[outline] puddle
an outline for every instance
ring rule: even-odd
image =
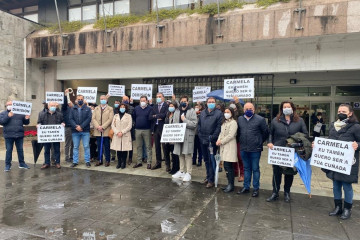
[[[95,231],[91,231],[93,232],[84,232],[83,235],[83,240],[96,240],[96,235]]]
[[[51,205],[41,205],[40,208],[43,209],[48,210],[55,209],[59,209],[64,208],[64,203],[55,203]]]
[[[45,236],[48,237],[62,237],[64,235],[64,231],[63,228],[49,228],[51,229],[46,229],[45,232]]]

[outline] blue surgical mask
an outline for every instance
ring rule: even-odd
[[[105,105],[107,102],[107,100],[100,100],[101,105]]]
[[[119,107],[119,104],[114,104],[114,107],[117,108]]]
[[[176,111],[175,110],[175,107],[169,107],[169,111],[172,112]]]
[[[50,107],[50,111],[53,112],[57,111],[56,110],[56,107]]]
[[[83,104],[83,100],[78,100],[78,105],[82,106]]]
[[[209,109],[213,110],[216,106],[216,104],[214,103],[209,103],[207,104]]]
[[[120,112],[123,113],[125,113],[126,108],[125,110],[125,108],[120,108]]]
[[[159,103],[161,103],[161,98],[156,98],[156,102]]]
[[[253,112],[252,110],[247,110],[246,109],[245,114],[247,117],[252,117],[254,113]]]

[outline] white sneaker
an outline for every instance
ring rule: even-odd
[[[173,175],[172,174],[172,178],[182,178],[186,175],[182,172],[179,171]]]
[[[192,181],[191,180],[191,174],[188,173],[187,172],[183,178],[183,181],[186,182]]]

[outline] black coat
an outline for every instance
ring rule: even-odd
[[[44,112],[43,111],[39,113],[38,124],[45,125],[57,125],[63,123],[64,123],[64,119],[62,113],[58,111],[57,111],[54,113],[53,114],[55,118],[52,118],[50,113],[48,112],[50,111]]]
[[[198,122],[198,136],[200,140],[201,144],[209,144],[209,136],[212,143],[215,144],[217,140],[221,130],[222,121],[224,117],[222,112],[220,110],[216,109],[215,109],[210,112],[206,109],[201,112]]]
[[[158,104],[156,104],[152,107],[152,111],[150,115],[149,116],[149,120],[151,120],[151,128],[152,132],[154,132],[156,127],[160,128],[160,131],[162,131],[165,121],[166,115],[168,111],[168,105],[165,101],[160,109],[160,112],[159,109]],[[156,125],[156,122],[158,122],[158,125]],[[162,120],[157,120],[157,119],[161,119]]]
[[[252,152],[259,152],[263,150],[263,143],[268,139],[269,131],[266,122],[264,118],[256,114],[254,114],[252,118],[248,121],[243,115],[238,117],[238,137],[240,144],[241,151]]]
[[[88,106],[84,105],[81,107],[81,117],[79,120],[79,115],[78,111],[79,107],[80,106],[76,105],[71,109],[69,117],[69,122],[71,126],[72,130],[73,133],[77,133],[76,126],[78,125],[82,128],[83,132],[90,132],[90,123],[92,119],[92,112],[90,108]]]
[[[357,123],[349,123],[344,127],[338,131],[336,131],[333,122],[330,126],[329,133],[329,139],[331,139],[343,141],[352,142],[356,141],[359,145],[360,147],[360,125]],[[333,180],[345,182],[350,183],[358,183],[359,161],[359,148],[355,152],[355,156],[356,161],[354,165],[352,165],[351,171],[350,175],[348,175],[337,172],[326,170],[326,176],[331,179]]]
[[[3,127],[3,134],[4,138],[19,138],[24,137],[24,129],[23,125],[27,125],[31,122],[30,121],[29,119],[25,119],[25,115],[14,114],[12,117],[8,117],[8,113],[10,113],[6,110],[0,113],[0,123]]]

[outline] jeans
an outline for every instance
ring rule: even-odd
[[[251,177],[253,177],[253,186],[254,190],[255,190],[259,189],[260,185],[259,180],[260,182],[260,169],[259,164],[261,153],[262,152],[251,152],[241,151],[241,157],[243,162],[244,168],[244,188],[246,189],[250,189]]]
[[[213,166],[216,165],[214,157],[217,150],[217,146],[213,143],[212,142],[213,152],[214,153],[213,157],[211,157],[209,149],[209,144],[201,144],[201,147],[205,164],[206,168],[206,179],[207,179],[209,183],[214,183],[215,173],[216,168]]]
[[[198,135],[195,135],[194,144],[194,150],[192,160],[192,162],[195,166],[196,162],[196,158],[198,157],[198,163],[201,164],[202,160],[202,152],[201,145]]]
[[[21,138],[5,138],[6,152],[6,157],[5,159],[6,165],[10,165],[11,167],[12,155],[13,147],[14,143],[15,143],[17,151],[19,164],[25,163],[24,160],[23,141],[23,137],[19,137]]]
[[[89,144],[90,140],[90,133],[88,132],[75,132],[77,133],[72,133],[72,135],[74,146],[73,159],[73,163],[78,164],[79,160],[79,149],[80,141],[81,139],[83,144],[84,150],[84,155],[85,161],[86,163],[90,162],[90,148]]]
[[[342,198],[342,188],[344,189],[344,193],[345,197],[344,201],[348,203],[352,204],[353,198],[353,190],[352,185],[353,184],[340,181],[333,180],[333,189],[334,199],[337,200],[341,200]]]
[[[50,164],[50,151],[52,148],[53,146],[53,151],[54,159],[56,164],[60,164],[60,144],[59,142],[55,142],[53,143],[44,143],[44,152],[45,164],[51,165]]]
[[[103,162],[103,155],[105,155],[105,158],[107,162],[110,162],[110,138],[108,137],[103,137],[103,151],[101,151],[101,140],[102,137],[97,136],[96,138],[97,142],[98,152],[98,160],[102,162]],[[100,152],[103,154],[101,156],[100,153]]]

